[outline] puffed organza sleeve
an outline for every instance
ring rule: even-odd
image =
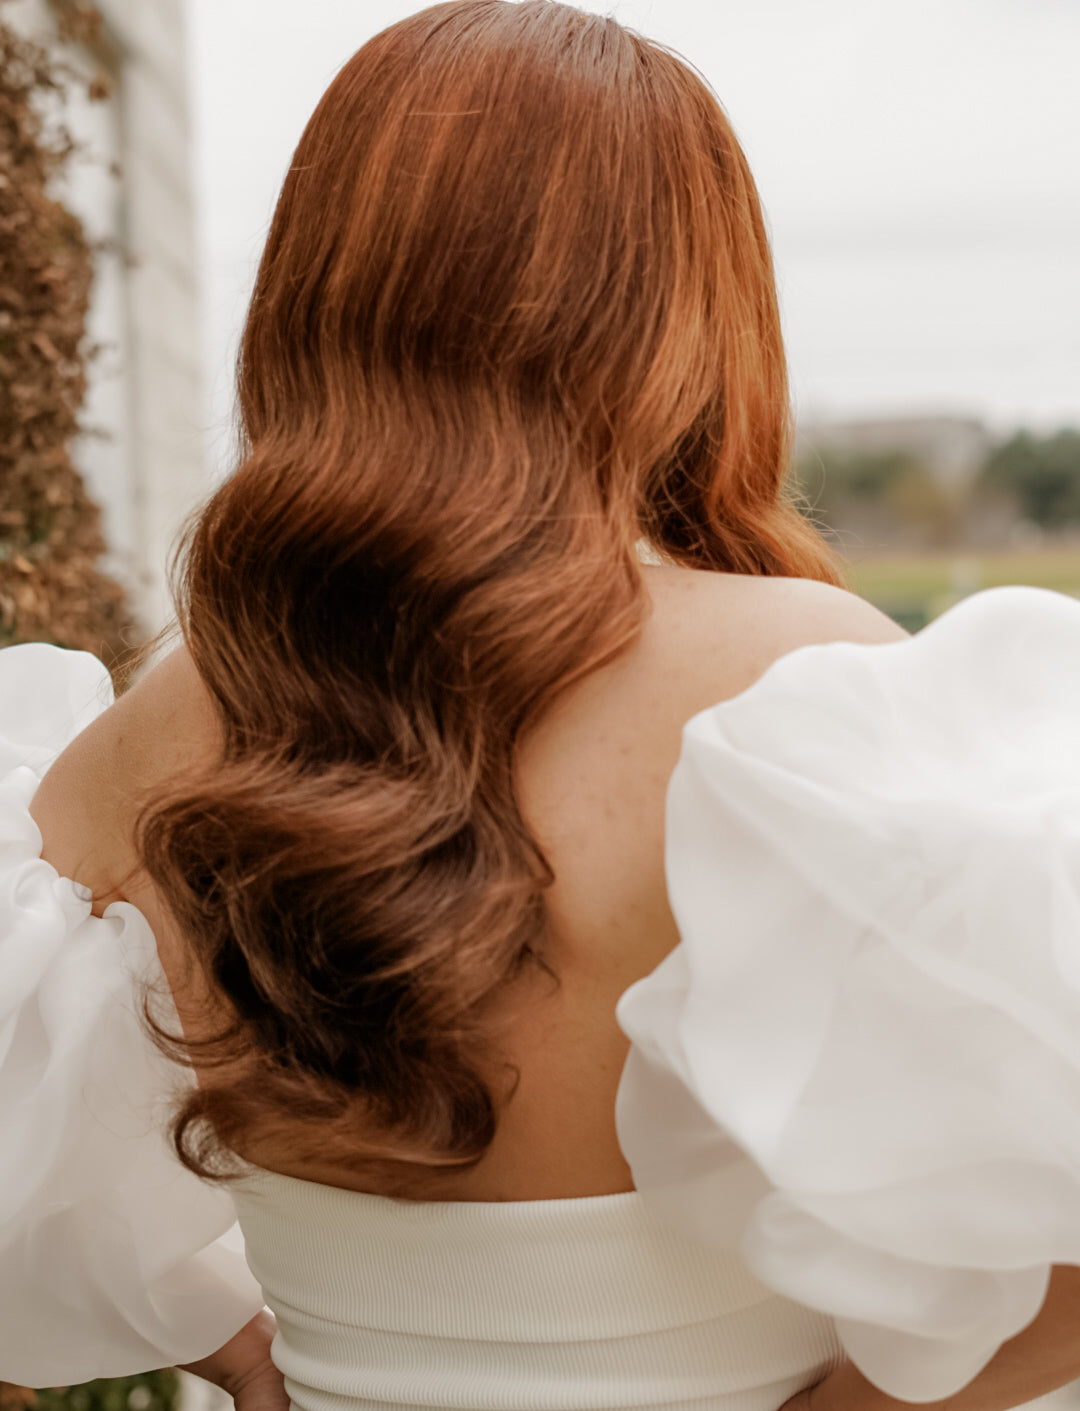
[[[186,1077],[158,1054],[139,1023],[144,983],[168,1005],[153,936],[141,914],[128,904],[111,904],[102,918],[92,916],[89,895],[40,859],[41,838],[28,810],[40,778],[60,749],[112,701],[107,672],[92,656],[32,644],[0,651],[0,1379],[32,1386],[59,1385],[194,1360],[220,1347],[262,1306],[262,1297],[236,1246],[218,1241],[235,1220],[230,1196],[194,1178],[176,1160],[164,1136],[170,1103]]]
[[[858,1367],[889,1394],[918,1402],[947,1396],[965,1385],[1041,1308],[1051,1262],[1080,1263],[1080,602],[1020,587],[977,594],[904,643],[805,647],[778,662],[749,691],[690,720],[668,797],[667,884],[682,943],[655,972],[625,993],[617,1014],[632,1044],[617,1103],[620,1139],[640,1190],[659,1212],[709,1243],[740,1246],[752,1270],[775,1290],[835,1317],[840,1338]]]

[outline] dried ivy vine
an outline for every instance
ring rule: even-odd
[[[99,510],[89,497],[70,455],[86,393],[86,361],[94,352],[87,346],[86,319],[93,274],[93,253],[79,220],[53,194],[59,176],[77,147],[62,118],[65,87],[78,78],[41,45],[18,33],[5,19],[0,2],[0,645],[40,639],[90,651],[114,665],[131,642],[131,619],[122,588],[98,567],[104,549]],[[92,42],[101,19],[89,6],[77,5],[62,20],[62,40]],[[90,97],[108,97],[108,81],[100,75],[91,82]]]

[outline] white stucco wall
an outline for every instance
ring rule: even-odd
[[[153,631],[170,616],[165,575],[169,549],[183,520],[207,490],[193,194],[183,0],[96,0],[106,22],[104,42],[97,53],[66,52],[85,71],[104,66],[113,80],[112,98],[93,104],[75,90],[70,104],[70,125],[87,150],[73,165],[66,195],[94,238],[114,241],[115,249],[98,257],[89,335],[103,350],[90,367],[90,390],[84,420],[90,432],[75,449],[77,463],[103,510],[110,568],[125,584],[144,625]],[[65,0],[17,0],[10,17],[29,34],[52,36]]]
[[[119,94],[126,223],[124,239],[135,260],[127,280],[131,436],[138,472],[135,481],[136,567],[140,605],[154,626],[169,613],[164,573],[167,555],[180,523],[206,491],[191,144],[186,81],[183,0],[100,0],[100,7],[124,54]]]

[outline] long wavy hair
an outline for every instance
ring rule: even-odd
[[[453,0],[410,17],[374,37],[340,71],[309,121],[285,180],[256,282],[239,358],[240,463],[188,531],[177,603],[187,646],[222,718],[225,755],[203,779],[156,800],[142,821],[141,853],[224,1017],[214,1034],[172,1048],[200,1066],[201,1083],[179,1110],[173,1134],[184,1162],[205,1174],[283,1118],[310,1117],[314,1144],[329,1127],[353,1132],[375,1162],[464,1166],[485,1153],[508,1090],[482,1077],[492,1001],[527,965],[545,965],[545,893],[553,874],[521,815],[515,789],[515,746],[557,694],[634,643],[646,612],[639,562],[641,540],[667,561],[700,569],[837,579],[831,553],[784,493],[791,430],[785,364],[767,233],[748,164],[714,95],[685,61],[614,22],[549,0]]]

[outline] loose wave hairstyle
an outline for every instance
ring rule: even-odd
[[[791,430],[785,364],[767,233],[748,164],[714,95],[686,62],[613,21],[549,0],[451,0],[399,22],[373,38],[340,71],[309,121],[285,180],[256,282],[239,358],[240,464],[189,529],[177,585],[183,635],[224,726],[224,755],[202,779],[155,800],[141,821],[142,858],[228,1018],[211,1038],[173,1045],[202,1071],[173,1129],[182,1160],[202,1173],[285,1116],[356,1133],[378,1161],[463,1166],[483,1156],[507,1093],[480,1075],[491,1002],[528,964],[545,965],[545,891],[553,877],[520,812],[515,790],[516,743],[558,692],[631,646],[647,611],[638,554],[643,539],[667,562],[703,569],[837,579],[830,552],[784,493]]]

